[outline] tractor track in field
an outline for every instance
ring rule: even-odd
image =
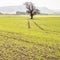
[[[33,21],[34,24],[40,29],[44,31],[44,28],[43,28],[35,22]]]
[[[37,22],[32,21],[38,28],[44,31],[44,30],[41,26],[36,23]],[[28,29],[32,28],[31,27],[30,21],[28,19]]]
[[[45,32],[43,33],[49,34],[49,32],[48,31],[44,31],[46,30],[37,23],[33,21],[33,23],[41,30]]]

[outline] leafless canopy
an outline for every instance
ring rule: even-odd
[[[26,2],[25,4],[27,9],[27,13],[29,13],[31,17],[32,20],[33,18],[33,16],[40,13],[39,9],[36,9],[36,8],[32,2]]]

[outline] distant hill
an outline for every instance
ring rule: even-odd
[[[54,14],[55,12],[54,11],[49,9],[46,7],[40,7],[39,9],[42,15],[43,14]]]
[[[16,14],[17,11],[24,12],[26,12],[26,7],[24,6],[7,6],[5,7],[0,7],[0,12],[2,12],[8,14]]]
[[[16,14],[17,11],[24,12],[25,14],[26,10],[26,7],[23,5],[19,5],[21,6],[12,6],[0,7],[0,12],[4,14]],[[38,7],[38,9],[39,9],[41,14],[60,14],[60,11],[55,11],[51,10],[46,7]]]
[[[55,10],[55,14],[58,15],[60,15],[60,10]]]

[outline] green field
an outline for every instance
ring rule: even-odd
[[[19,16],[15,15],[14,17],[13,15],[7,16],[9,15],[5,16],[2,16],[4,15],[0,16],[0,60],[60,60],[60,16],[34,16],[34,19],[32,20],[28,17],[30,16]]]

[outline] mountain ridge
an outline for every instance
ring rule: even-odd
[[[17,11],[24,12],[26,12],[26,7],[23,5],[19,5],[21,6],[10,6],[0,7],[0,12],[4,14],[16,14]],[[46,7],[37,7],[40,11],[41,14],[60,14],[59,12],[60,12],[59,10],[57,11],[49,9]]]

